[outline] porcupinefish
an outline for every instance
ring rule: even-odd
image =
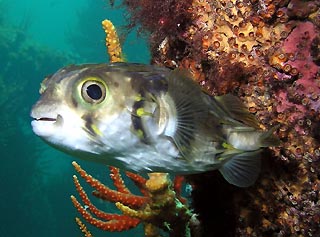
[[[264,147],[274,146],[278,145],[278,139],[272,135],[274,128],[267,131],[261,131],[253,115],[249,113],[237,97],[230,95],[219,96],[213,97],[204,92],[188,72],[178,69],[172,70],[158,66],[129,63],[115,63],[111,64],[94,64],[74,65],[63,68],[43,81],[40,90],[41,97],[33,107],[31,112],[33,132],[54,147],[79,158],[98,162],[137,172],[171,172],[179,174],[189,174],[218,169],[229,183],[242,187],[246,187],[252,185],[258,177],[261,162],[259,154]]]

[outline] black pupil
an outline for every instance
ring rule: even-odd
[[[94,100],[99,100],[102,96],[102,91],[100,87],[96,84],[91,84],[93,85],[88,86],[86,90],[89,97]]]

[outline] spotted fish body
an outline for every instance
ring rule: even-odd
[[[238,186],[245,187],[251,185],[257,179],[260,168],[260,162],[259,153],[262,147],[277,145],[277,140],[272,135],[273,130],[266,132],[259,131],[254,117],[248,113],[238,99],[230,95],[215,97],[210,96],[203,92],[187,72],[178,69],[174,70],[149,65],[122,63],[112,64],[88,64],[63,68],[50,77],[44,80],[40,89],[41,97],[32,109],[31,115],[34,119],[32,123],[34,132],[51,145],[77,157],[140,172],[171,172],[184,174],[195,173],[218,169],[229,182]]]

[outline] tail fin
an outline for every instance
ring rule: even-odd
[[[279,146],[280,144],[280,139],[274,135],[273,134],[279,127],[279,125],[278,125],[276,126],[275,126],[268,131],[263,133],[260,137],[259,140],[260,146],[263,147]]]

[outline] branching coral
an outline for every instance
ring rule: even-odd
[[[100,229],[108,231],[120,231],[129,229],[134,227],[139,224],[139,220],[125,215],[111,214],[102,212],[92,204],[87,195],[80,184],[76,176],[74,176],[74,182],[77,190],[84,204],[85,204],[89,211],[80,204],[74,196],[71,196],[72,201],[76,208],[86,221]],[[76,170],[86,182],[92,186],[95,190],[94,195],[104,200],[115,202],[123,203],[123,205],[127,205],[133,207],[137,207],[141,206],[146,202],[146,198],[137,196],[129,193],[127,189],[123,187],[123,181],[117,169],[115,168],[111,168],[111,175],[115,181],[114,183],[118,191],[112,190],[105,186],[98,180],[87,174],[77,163],[73,162],[73,164]],[[91,215],[90,212],[99,218],[104,220],[99,220]]]
[[[72,163],[75,169],[80,175],[94,190],[93,195],[103,200],[115,203],[116,207],[124,214],[113,214],[104,212],[98,209],[90,200],[79,182],[78,178],[74,175],[74,182],[84,206],[73,196],[71,196],[72,201],[77,210],[87,222],[102,230],[109,231],[124,231],[135,227],[142,222],[144,225],[145,236],[160,236],[160,229],[170,233],[170,236],[190,236],[190,221],[194,222],[191,213],[186,206],[180,202],[172,187],[171,181],[166,173],[149,173],[149,179],[144,178],[139,175],[128,172],[126,174],[137,186],[140,190],[143,196],[138,196],[131,193],[125,184],[118,169],[110,166],[110,176],[117,190],[113,190],[103,184],[98,180],[89,175],[75,162]],[[77,222],[84,233],[88,233],[83,224],[78,220]]]
[[[106,39],[105,39],[109,57],[110,57],[110,62],[121,62],[123,61],[121,45],[115,28],[111,21],[107,20],[104,20],[102,23],[103,28],[105,31],[106,35]]]
[[[235,221],[233,234],[241,236],[320,236],[319,222],[320,216],[319,186],[320,138],[319,134],[320,122],[320,80],[319,59],[320,5],[319,1],[282,0],[278,1],[234,0],[229,1],[223,0],[214,1],[204,0],[194,0],[187,10],[181,8],[189,18],[182,31],[164,30],[168,33],[163,37],[159,26],[151,29],[152,62],[170,67],[188,68],[202,87],[212,95],[231,93],[242,99],[249,109],[259,120],[262,128],[266,128],[279,124],[278,135],[282,141],[282,147],[271,149],[265,153],[265,161],[260,181],[252,188],[245,190],[229,190],[224,183],[215,183],[216,192],[228,193],[236,198],[225,199],[225,202],[232,202],[233,214]],[[222,205],[230,209],[230,205],[224,204],[224,200],[212,198],[217,204],[210,209],[202,197],[206,194],[208,182],[198,181],[199,177],[209,177],[207,176],[189,177],[190,182],[194,181],[193,202],[206,229],[215,228],[211,233],[221,233],[214,220],[221,219],[221,215],[215,216],[215,209],[220,209]],[[141,25],[158,23],[141,15]],[[158,2],[150,0],[149,4]],[[208,215],[212,218],[201,218]],[[207,206],[201,208],[202,203]],[[141,4],[142,9],[146,6]]]

